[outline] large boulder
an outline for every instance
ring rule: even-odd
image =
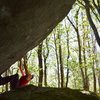
[[[48,36],[48,35],[53,29],[68,13],[72,6],[75,1],[76,0],[0,0],[0,74],[7,70],[13,63],[19,59],[28,51],[33,48],[37,45],[44,39]]]
[[[24,87],[26,88],[19,89],[15,91],[11,91],[0,94],[0,100],[100,100],[100,97],[93,93],[87,92],[82,93],[82,92],[78,90],[74,90],[67,88],[62,88],[64,89],[58,88],[42,87],[38,87],[30,85],[31,86]]]

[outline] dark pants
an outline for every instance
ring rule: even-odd
[[[15,75],[3,77],[0,77],[0,85],[3,85],[9,82],[10,82],[10,88],[12,89],[16,89],[18,87],[19,81],[19,76],[20,75],[16,74]]]

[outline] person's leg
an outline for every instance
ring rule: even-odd
[[[14,75],[13,76],[13,77],[11,81],[10,82],[10,89],[12,90],[18,88],[19,82],[19,76],[20,75],[16,74]]]
[[[0,77],[0,85],[3,85],[9,82],[13,79],[14,76],[15,78],[15,75],[11,75],[13,76]]]

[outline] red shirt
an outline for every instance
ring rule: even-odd
[[[20,69],[22,75],[19,81],[19,87],[23,87],[27,85],[29,81],[27,80],[25,72],[21,69],[21,66]]]
[[[26,75],[25,75],[21,77],[19,81],[19,86],[22,87],[27,85],[29,81],[26,79]]]

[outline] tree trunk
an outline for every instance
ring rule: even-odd
[[[44,61],[44,84],[47,88],[47,63],[46,63],[49,53],[48,40],[48,38],[47,38],[45,43],[46,47],[47,48],[43,49],[43,53]],[[46,51],[46,49],[47,49],[47,50]]]
[[[100,94],[100,72],[99,70],[98,80],[99,92]]]
[[[57,46],[55,32],[54,34],[54,41],[55,49],[56,57],[57,65],[58,77],[58,88],[60,88],[60,73],[58,72],[60,72],[59,68],[60,70],[59,65],[59,59],[57,51]],[[56,33],[56,30],[55,31]]]
[[[77,32],[77,37],[78,41],[79,53],[79,65],[81,72],[83,83],[83,87],[85,90],[85,79],[84,72],[82,66],[82,60],[81,49],[80,36],[78,30]]]
[[[93,64],[92,68],[93,74],[93,84],[94,92],[98,91],[97,90],[96,85],[96,75],[95,71],[96,61],[97,57],[96,59],[96,42],[93,37],[93,35],[91,35],[92,37],[92,39],[93,51],[92,51],[94,55],[93,58]]]
[[[97,91],[96,86],[96,79],[95,70],[94,65],[95,67],[94,60],[93,58],[93,64],[92,68],[93,74],[93,84],[94,92],[96,92]]]
[[[90,26],[91,26],[93,31],[98,44],[100,47],[100,37],[97,29],[91,17],[90,13],[90,9],[89,6],[90,8],[89,0],[84,0],[85,4],[85,7],[88,20],[90,24]]]
[[[79,54],[78,52],[79,58],[78,57],[79,60],[79,67],[81,72],[83,84],[83,90],[85,86],[85,81],[84,72],[82,66],[82,60],[81,47],[81,42],[78,28],[78,15],[79,9],[76,14],[76,18],[75,16],[76,20],[76,26],[74,25],[68,16],[67,17],[69,21],[75,30],[77,35],[78,44]]]
[[[43,70],[42,57],[42,44],[43,46],[42,42],[40,45],[39,43],[38,50],[38,57],[39,69],[39,77],[38,86],[42,87],[43,79]]]
[[[83,25],[83,29],[84,29],[83,32],[83,58],[84,64],[83,62],[84,70],[85,74],[84,72],[84,80],[85,78],[84,82],[85,80],[84,89],[88,91],[89,91],[89,79],[87,73],[87,66],[86,62],[87,64],[86,59],[86,39],[88,38],[87,34],[84,30],[86,30],[84,27],[84,25]],[[83,17],[82,18],[83,20]]]
[[[62,51],[61,40],[60,33],[58,31],[58,35],[59,45],[59,58],[60,68],[61,80],[61,88],[65,87],[64,86],[64,77],[63,64]]]
[[[95,7],[99,14],[100,16],[100,1],[98,0],[97,1],[97,3],[95,0],[91,0],[93,1],[94,8]]]
[[[68,30],[66,30],[67,29],[66,20],[65,21],[65,28],[67,34],[67,67],[66,80],[66,87],[68,87],[69,77],[69,67],[68,63],[70,55],[69,44],[69,35]]]
[[[47,70],[46,59],[44,59],[44,84],[46,88],[47,86]]]

